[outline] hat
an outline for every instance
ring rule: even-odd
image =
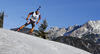
[[[41,7],[42,6],[38,6],[40,7],[36,10],[39,11]]]

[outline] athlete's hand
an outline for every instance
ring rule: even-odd
[[[35,23],[38,24],[38,23],[39,22]]]
[[[28,18],[25,19],[28,20]]]

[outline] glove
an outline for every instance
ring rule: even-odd
[[[28,18],[25,19],[28,20]]]

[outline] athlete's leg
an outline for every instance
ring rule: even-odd
[[[18,31],[26,26],[30,24],[30,22],[28,22],[26,23],[17,30]]]
[[[31,34],[33,31],[35,26],[35,22],[33,22],[32,24],[31,22],[32,28],[33,29],[31,29],[29,34]]]
[[[33,32],[34,28],[34,26],[30,31],[29,35],[30,34]]]

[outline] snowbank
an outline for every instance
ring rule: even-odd
[[[0,29],[0,54],[91,54],[85,51],[71,46],[60,43],[55,42],[47,40],[45,40],[40,38],[25,34],[13,31],[4,29]]]

